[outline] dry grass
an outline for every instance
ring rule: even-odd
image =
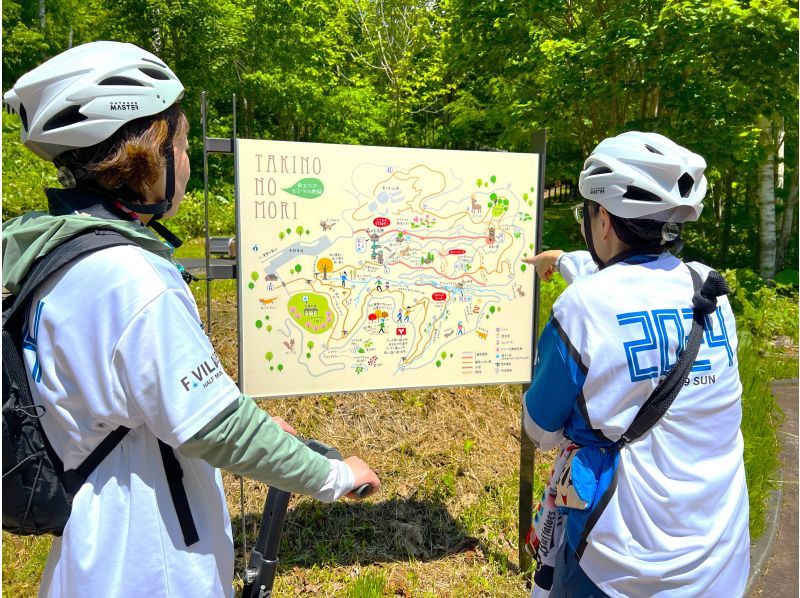
[[[324,505],[303,497],[293,497],[280,554],[285,566],[279,586],[338,595],[336,581],[343,583],[360,568],[371,565],[385,569],[388,592],[405,589],[410,595],[524,595],[524,586],[516,567],[519,387],[486,387],[308,397],[272,401],[261,406],[293,423],[302,435],[317,438],[337,447],[345,454],[359,454],[379,473],[383,486],[380,495],[365,502]],[[244,482],[248,543],[252,546],[266,491],[265,486],[248,480]],[[231,511],[240,510],[239,480],[226,476],[225,482]],[[241,515],[233,515],[237,541],[241,532]],[[325,572],[315,568],[325,564]]]
[[[356,454],[369,463],[382,479],[381,494],[361,503],[349,502],[324,505],[305,497],[292,497],[280,552],[281,565],[275,587],[278,595],[301,594],[328,596],[525,596],[528,592],[517,565],[517,509],[521,386],[485,386],[346,394],[333,394],[258,402],[262,408],[289,421],[303,436],[316,438],[339,449],[345,455]],[[237,375],[236,305],[232,282],[215,282],[212,339],[224,366],[234,380]],[[254,543],[267,489],[262,483],[243,481],[248,550]],[[237,546],[237,571],[243,570],[240,478],[226,474],[224,478]],[[205,295],[201,288],[196,294],[201,315],[205,313]],[[375,580],[367,589],[359,588],[358,579]]]
[[[291,422],[303,436],[316,438],[339,448],[344,455],[359,454],[378,472],[383,484],[380,494],[363,502],[342,502],[326,506],[303,496],[292,498],[279,554],[280,562],[275,585],[275,596],[303,595],[368,598],[382,596],[424,597],[527,596],[524,578],[517,565],[517,511],[520,409],[520,386],[487,386],[349,394],[335,394],[260,402],[261,407]],[[49,546],[49,538],[20,538],[3,533],[3,596],[34,596]],[[254,543],[267,490],[263,484],[245,480],[243,501],[239,478],[225,474],[224,479],[237,549],[237,573],[244,571],[241,501],[244,505],[247,547]],[[218,281],[213,284],[214,317],[211,338],[229,375],[237,379],[236,299],[234,281]],[[553,456],[537,453],[537,481],[546,474]],[[778,348],[790,355],[791,370],[776,372],[774,377],[796,375],[796,344],[793,353],[784,346]],[[194,285],[200,313],[205,314],[205,291],[202,285]],[[558,291],[544,286],[543,295],[550,303]],[[540,484],[534,490],[534,497],[541,494]],[[242,582],[238,575],[235,583],[240,590]],[[749,420],[764,420],[759,414]]]
[[[275,596],[301,595],[362,597],[385,596],[428,597],[528,596],[524,578],[517,568],[517,509],[521,386],[487,386],[311,396],[259,402],[260,406],[292,423],[301,435],[316,438],[339,449],[344,455],[357,454],[370,464],[382,479],[380,494],[362,502],[344,501],[329,506],[298,495],[291,499],[279,555],[280,563],[275,584]],[[3,533],[3,596],[34,596],[49,544],[48,538],[20,538]],[[245,479],[243,502],[239,478],[225,473],[224,478],[236,546],[236,589],[243,587],[240,575],[244,568],[241,506],[244,502],[248,551],[254,544],[267,490],[265,485]],[[234,281],[214,282],[212,340],[228,373],[237,379],[236,299]],[[199,310],[205,318],[205,290],[202,284],[194,286]],[[550,467],[547,459],[540,459],[539,469]]]

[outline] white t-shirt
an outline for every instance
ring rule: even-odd
[[[554,304],[552,317],[542,333],[535,379],[525,398],[525,429],[539,445],[553,446],[565,436],[585,447],[587,463],[597,465],[598,482],[590,512],[567,509],[567,542],[580,558],[580,567],[599,588],[611,596],[737,596],[743,592],[749,566],[748,500],[742,456],[741,401],[735,322],[727,297],[719,297],[717,310],[705,319],[707,326],[697,358],[682,389],[662,419],[640,439],[623,447],[619,454],[605,449],[621,437],[661,377],[676,363],[678,347],[684,347],[692,324],[691,298],[694,292],[688,268],[673,256],[666,254],[640,263],[620,263],[592,273],[590,264],[570,263],[577,277]],[[691,264],[705,278],[709,269],[701,264]]]
[[[232,596],[233,550],[230,523],[220,472],[205,462],[186,458],[176,452],[199,541],[186,548],[165,475],[157,438],[174,448],[185,442],[240,396],[240,390],[220,366],[199,318],[195,301],[174,265],[136,246],[123,246],[97,251],[52,277],[35,296],[28,316],[24,352],[34,399],[48,409],[42,420],[46,435],[67,469],[77,467],[110,431],[121,425],[132,429],[100,464],[77,493],[63,536],[54,540],[40,587],[40,596],[72,598],[83,596],[147,597]]]

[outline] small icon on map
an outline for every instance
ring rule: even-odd
[[[405,336],[407,333],[407,329],[404,327],[397,327],[396,330],[396,335],[401,336]]]

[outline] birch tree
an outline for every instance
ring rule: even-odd
[[[758,195],[759,199],[760,233],[759,270],[763,278],[770,279],[775,278],[776,252],[777,245],[775,215],[775,191],[776,165],[775,156],[777,152],[773,142],[773,127],[770,119],[762,115],[759,121],[759,125],[761,130],[762,146],[766,148],[766,156],[758,167],[759,189]]]

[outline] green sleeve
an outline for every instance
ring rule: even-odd
[[[261,410],[250,397],[242,395],[234,405],[224,411],[190,439],[177,448],[183,456],[205,460],[212,465],[293,493],[313,495],[319,491],[326,482],[331,466],[328,459],[306,447],[302,442],[280,428],[265,411]]]

